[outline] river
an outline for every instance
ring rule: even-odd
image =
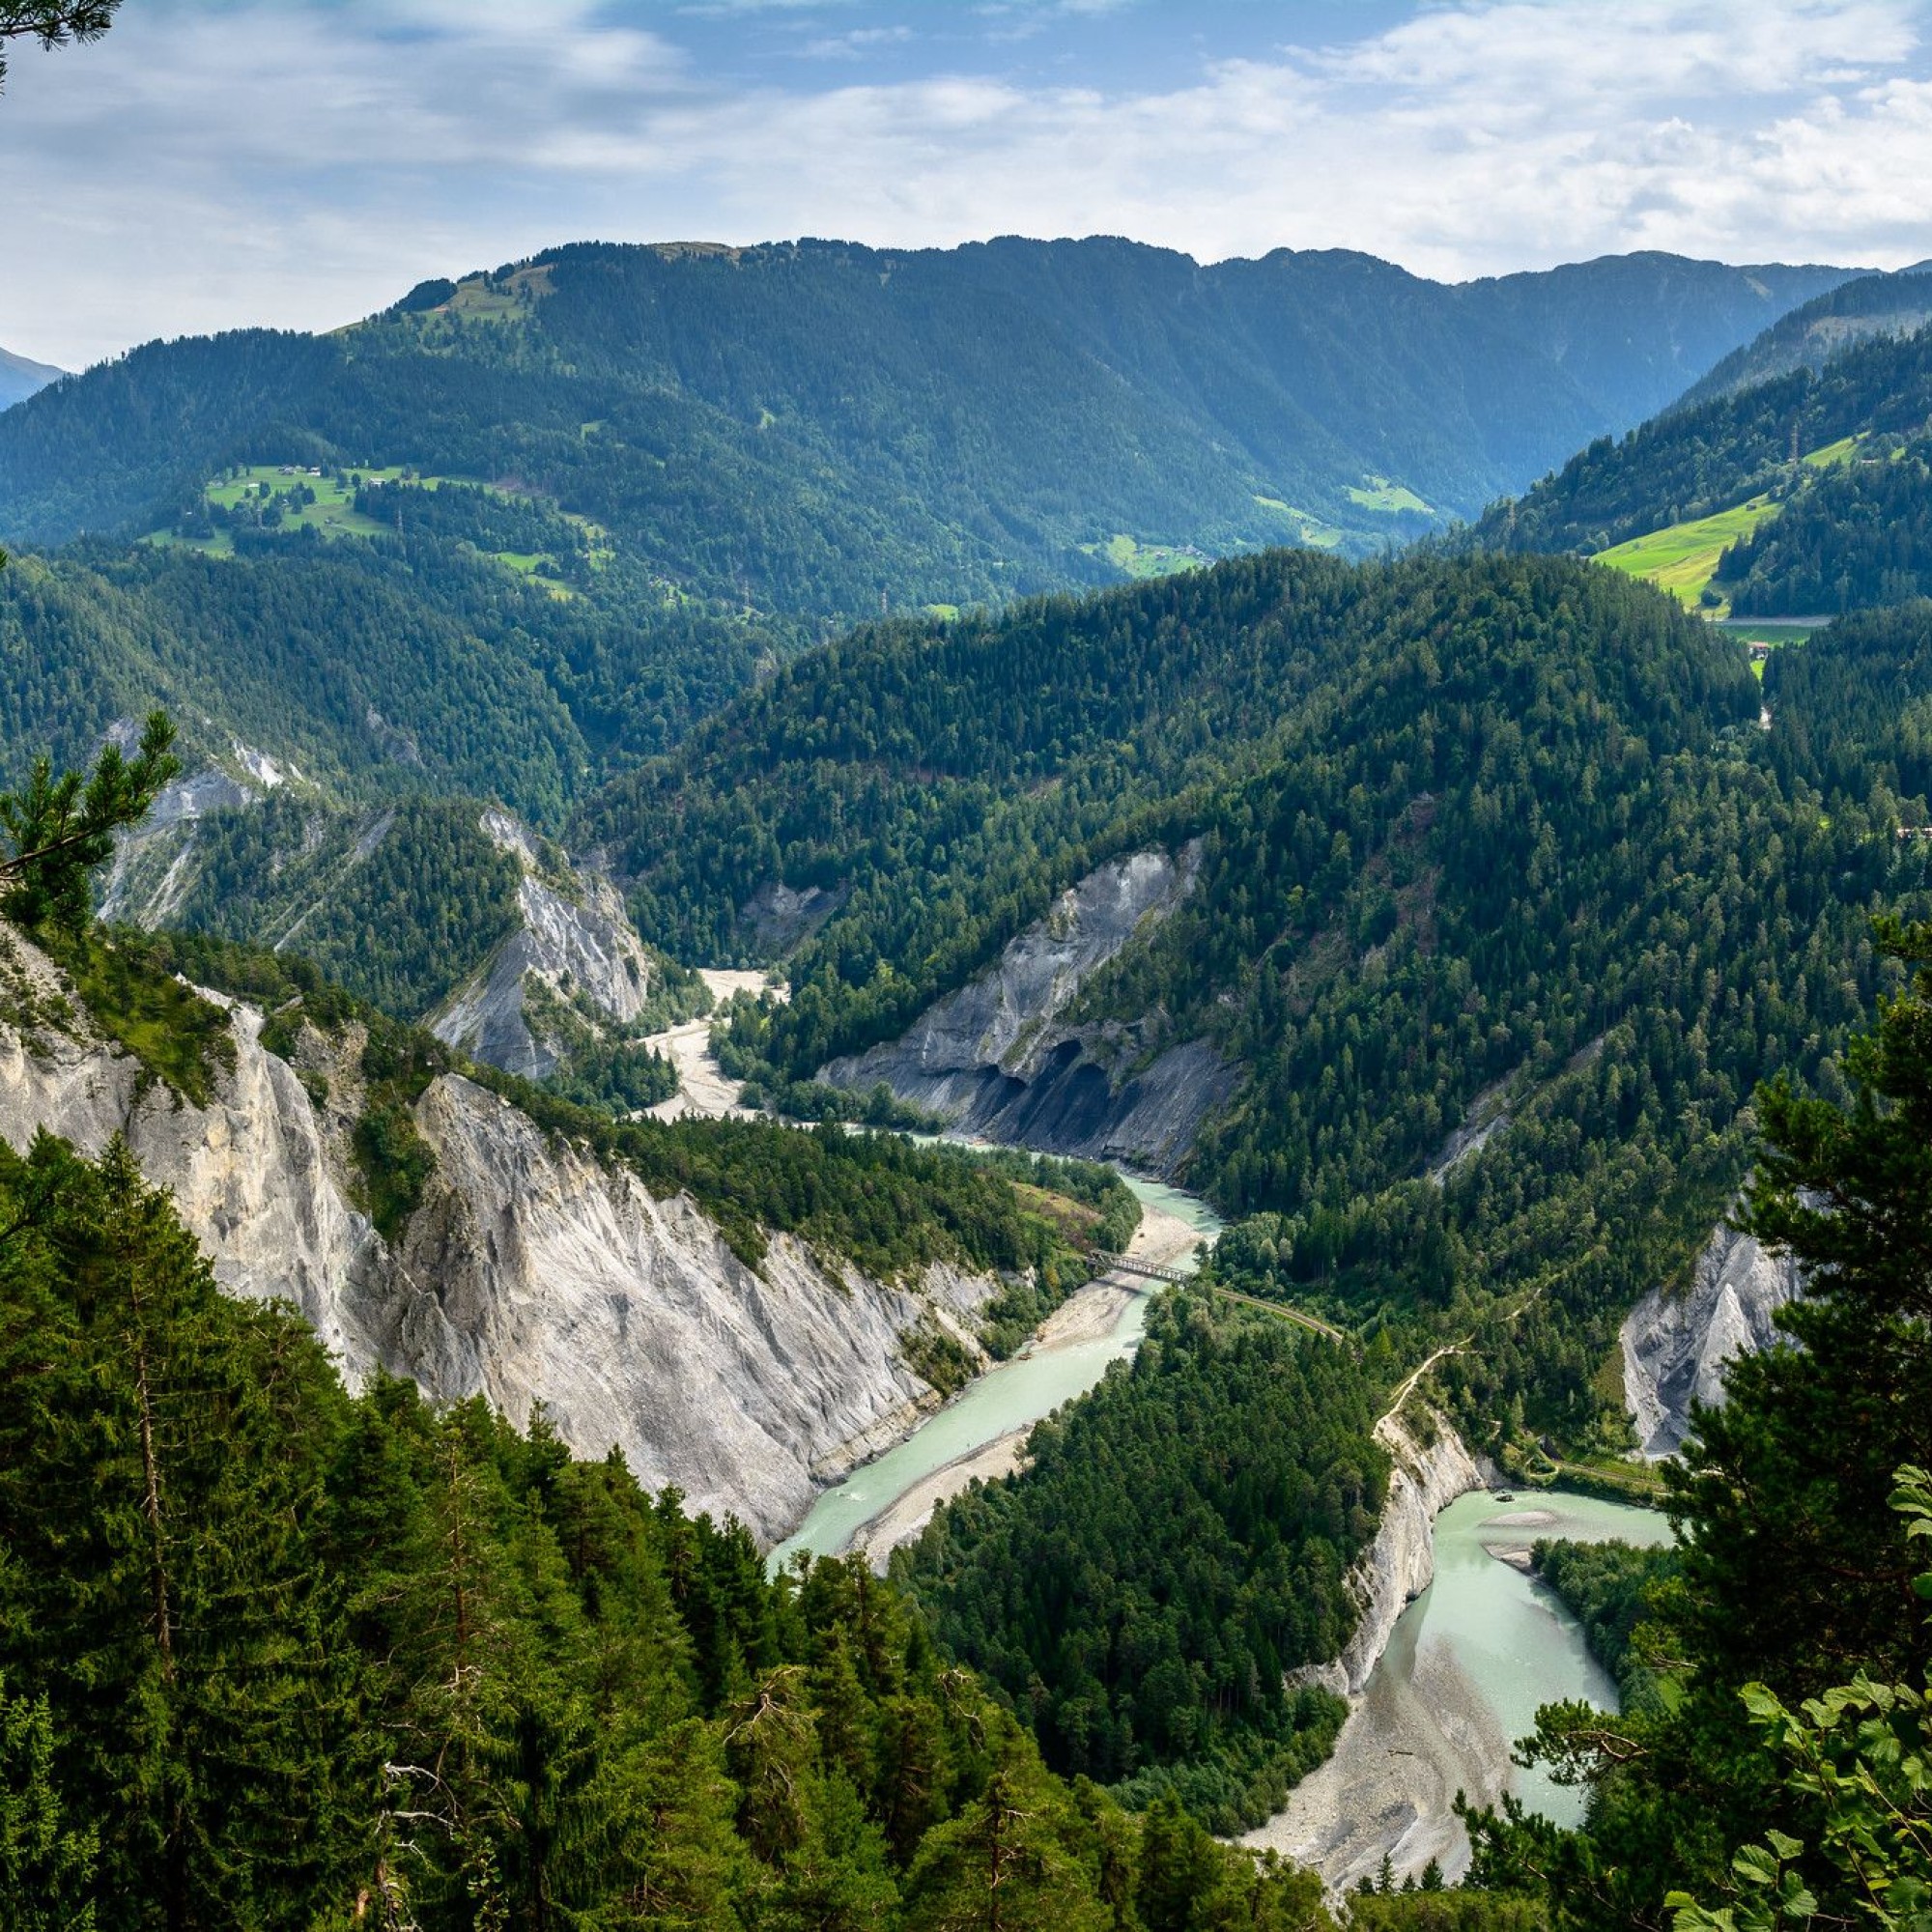
[[[1469,1846],[1451,1805],[1458,1790],[1490,1804],[1505,1790],[1565,1826],[1580,1821],[1583,1796],[1510,1764],[1511,1743],[1531,1731],[1540,1704],[1580,1697],[1614,1710],[1616,1688],[1585,1649],[1580,1629],[1545,1587],[1496,1553],[1521,1552],[1541,1537],[1660,1543],[1670,1536],[1665,1519],[1651,1512],[1567,1492],[1526,1492],[1513,1505],[1479,1492],[1451,1503],[1435,1520],[1435,1579],[1402,1614],[1330,1760],[1302,1782],[1286,1810],[1249,1837],[1319,1869],[1338,1889],[1376,1870],[1386,1852],[1399,1878],[1436,1859],[1453,1880],[1466,1865]],[[1132,1354],[1143,1332],[1149,1293],[1120,1277],[1080,1290],[1022,1352],[980,1377],[897,1445],[822,1493],[797,1531],[770,1553],[775,1571],[799,1550],[833,1555],[859,1548],[881,1568],[891,1548],[918,1532],[938,1503],[978,1478],[992,1479],[1015,1469],[1031,1425],[1096,1384],[1110,1364]],[[1211,1242],[1222,1225],[1203,1201],[1159,1183],[1122,1175],[1145,1208],[1134,1253],[1163,1264],[1191,1270],[1196,1241]]]
[[[1468,1840],[1452,1809],[1456,1791],[1489,1804],[1507,1789],[1534,1810],[1569,1827],[1581,1821],[1584,1794],[1511,1765],[1510,1746],[1532,1731],[1540,1704],[1581,1698],[1614,1711],[1616,1687],[1586,1650],[1580,1629],[1546,1587],[1500,1557],[1546,1538],[1658,1544],[1670,1540],[1666,1519],[1650,1511],[1568,1492],[1522,1492],[1514,1504],[1479,1492],[1457,1499],[1435,1519],[1435,1580],[1404,1610],[1330,1758],[1296,1788],[1286,1809],[1248,1838],[1317,1868],[1338,1890],[1376,1871],[1385,1852],[1398,1878],[1420,1872],[1433,1857],[1453,1880],[1468,1863]]]
[[[975,1477],[1005,1473],[1016,1462],[1020,1441],[1031,1425],[1094,1385],[1112,1362],[1130,1356],[1141,1339],[1151,1283],[1131,1283],[1122,1276],[1111,1286],[1095,1284],[1080,1291],[1024,1350],[984,1374],[922,1424],[910,1436],[821,1494],[799,1528],[770,1555],[775,1570],[801,1549],[838,1555],[860,1544],[877,1560],[920,1526],[943,1494],[955,1492]],[[1195,1242],[1211,1242],[1222,1225],[1205,1202],[1172,1187],[1123,1173],[1122,1178],[1143,1204],[1144,1221],[1131,1255],[1185,1271],[1193,1269]]]

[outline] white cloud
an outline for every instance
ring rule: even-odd
[[[382,303],[419,276],[498,262],[564,239],[839,235],[885,244],[945,243],[1000,233],[1126,233],[1210,258],[1285,246],[1357,246],[1451,278],[1642,246],[1726,258],[1899,262],[1932,256],[1932,86],[1918,7],[1904,0],[1463,0],[1420,11],[1387,31],[1208,64],[1148,61],[1139,85],[1065,86],[1003,70],[926,71],[888,82],[851,69],[785,63],[783,84],[724,84],[677,42],[674,8],[658,6],[651,30],[593,0],[345,0],[338,6],[152,0],[95,49],[18,60],[0,115],[12,272],[0,294],[0,344],[70,363],[152,334],[263,321],[325,327]],[[812,40],[906,59],[906,5],[843,31],[796,15]],[[1122,8],[1094,33],[1151,31],[1159,7]],[[745,14],[784,0],[712,0]]]
[[[806,57],[858,60],[884,47],[906,44],[914,38],[912,29],[903,23],[895,25],[856,29],[843,34],[810,41],[800,50]]]

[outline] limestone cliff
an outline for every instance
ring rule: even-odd
[[[569,867],[559,855],[546,864],[546,854],[528,830],[505,813],[490,810],[481,815],[482,830],[520,866],[517,926],[480,970],[447,1000],[429,1024],[438,1037],[483,1062],[538,1080],[552,1073],[568,1051],[556,1025],[531,1015],[535,981],[552,997],[543,1004],[554,1009],[559,999],[576,1008],[565,1023],[627,1027],[641,1015],[654,991],[660,965],[633,930],[617,893],[599,872]]]
[[[1061,895],[1049,913],[1010,942],[993,967],[927,1009],[902,1038],[830,1064],[820,1077],[861,1090],[883,1080],[897,1094],[967,1131],[1068,1154],[1121,1158],[1170,1173],[1187,1151],[1206,1113],[1232,1094],[1237,1076],[1203,1039],[1178,1043],[1130,1072],[1142,1056],[1143,1028],[1121,1022],[1065,1025],[1059,1019],[1093,974],[1169,915],[1193,888],[1201,862],[1198,842],[1175,857],[1160,851],[1142,852],[1102,867]]]
[[[142,824],[122,834],[104,884],[102,917],[152,927],[166,923],[176,913],[198,873],[200,822],[211,814],[254,807],[269,793],[292,781],[305,783],[298,768],[233,738],[224,756],[180,776],[161,790]],[[139,728],[133,720],[123,719],[106,735],[125,752],[132,753]]]
[[[1485,1478],[1458,1434],[1438,1412],[1430,1409],[1422,1426],[1411,1426],[1393,1413],[1380,1418],[1374,1434],[1392,1458],[1393,1466],[1377,1534],[1350,1575],[1350,1587],[1359,1611],[1356,1627],[1338,1660],[1303,1674],[1301,1679],[1351,1697],[1361,1694],[1404,1607],[1429,1586],[1435,1572],[1433,1525],[1436,1515],[1459,1496],[1484,1487]]]
[[[1763,1349],[1775,1339],[1775,1313],[1799,1291],[1799,1275],[1791,1257],[1770,1255],[1753,1237],[1719,1224],[1697,1260],[1688,1290],[1678,1293],[1655,1288],[1632,1312],[1621,1328],[1626,1401],[1645,1458],[1656,1460],[1676,1453],[1688,1431],[1692,1401],[1715,1406],[1722,1402],[1724,1369],[1736,1355]]]
[[[769,1541],[802,1517],[817,1486],[892,1440],[936,1394],[903,1360],[902,1337],[924,1322],[948,1326],[972,1348],[973,1318],[1000,1284],[936,1266],[917,1285],[890,1287],[848,1271],[843,1280],[787,1237],[776,1238],[760,1270],[747,1269],[690,1198],[657,1201],[635,1176],[549,1140],[515,1108],[456,1075],[437,1078],[415,1105],[416,1124],[436,1155],[436,1173],[397,1252],[358,1210],[341,1139],[351,1074],[333,1081],[322,1114],[294,1069],[260,1045],[260,1015],[233,1008],[234,1067],[218,1074],[210,1105],[194,1107],[156,1083],[72,1009],[71,992],[43,954],[0,929],[9,956],[0,1011],[0,1134],[19,1148],[42,1126],[93,1152],[122,1131],[151,1180],[168,1186],[229,1293],[295,1302],[355,1381],[378,1368],[412,1378],[439,1401],[482,1394],[521,1423],[542,1402],[573,1450],[600,1457],[614,1444],[647,1484],[677,1483],[696,1508],[735,1512]]]

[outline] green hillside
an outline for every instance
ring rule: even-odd
[[[0,528],[17,557],[0,599],[0,720],[18,756],[42,742],[78,761],[113,724],[162,702],[181,720],[209,830],[183,874],[156,873],[175,916],[273,938],[294,860],[352,844],[388,804],[412,796],[495,800],[554,832],[594,791],[676,742],[751,682],[858,615],[999,609],[1031,592],[1194,569],[1226,552],[1289,541],[1346,553],[1403,540],[1528,472],[1598,425],[1634,416],[1677,364],[1591,334],[1605,316],[1668,319],[1681,361],[1831,281],[1830,270],[1739,271],[1649,257],[1451,291],[1355,254],[1291,254],[1204,268],[1173,253],[1105,241],[891,253],[820,242],[745,250],[574,246],[459,282],[426,283],[383,315],[323,338],[258,330],[145,346],[0,416]],[[497,925],[477,898],[460,938],[399,937],[388,950],[420,965],[480,956]],[[357,982],[416,1011],[433,988],[384,970]],[[281,777],[294,807],[252,830],[233,819]]]
[[[592,532],[524,488],[384,482],[306,510],[401,509],[380,535],[263,526],[281,468],[218,483],[213,469],[171,514],[224,517],[233,555],[183,543],[25,558],[7,591],[37,638],[73,638],[67,660],[20,652],[10,699],[22,729],[52,723],[63,692],[124,709],[144,679],[265,724],[278,684],[306,694],[302,750],[334,789],[274,796],[223,819],[185,916],[214,926],[311,841],[321,868],[339,858],[352,811],[407,821],[409,836],[341,895],[314,947],[405,1011],[418,1011],[504,906],[505,878],[457,802],[492,759],[574,844],[623,874],[637,920],[673,957],[751,957],[761,946],[744,909],[762,887],[820,888],[825,923],[793,946],[791,1004],[737,1017],[735,1047],[782,1077],[894,1036],[1107,857],[1200,840],[1193,895],[1084,988],[1073,1014],[1137,1041],[1207,1040],[1237,1073],[1186,1173],[1232,1216],[1208,1282],[1326,1315],[1344,1346],[1179,1295],[1154,1317],[1151,1348],[1036,1440],[1031,1472],[945,1512],[899,1570],[920,1614],[872,1705],[814,1648],[807,1605],[849,1572],[760,1583],[731,1530],[684,1527],[673,1500],[625,1546],[666,1568],[672,1619],[552,1527],[578,1484],[481,1415],[416,1419],[399,1393],[284,1382],[274,1421],[297,1443],[363,1440],[389,1486],[338,1482],[326,1459],[290,1509],[251,1444],[207,1483],[206,1520],[227,1548],[191,1670],[161,1684],[147,1651],[101,1658],[51,1555],[56,1501],[100,1492],[85,1442],[59,1435],[43,1482],[1,1494],[0,1666],[73,1707],[69,1659],[100,1690],[37,1760],[44,1806],[99,1809],[154,1713],[169,1739],[153,1747],[170,1776],[219,1720],[266,1753],[305,1740],[304,1777],[277,1817],[319,1806],[314,1868],[277,1867],[304,1900],[364,1865],[387,1812],[355,1793],[371,1763],[454,1718],[420,1686],[448,1662],[384,1620],[435,1569],[415,1553],[426,1521],[497,1554],[498,1702],[462,1711],[464,1830],[439,1828],[415,1876],[423,1922],[459,1924],[481,1888],[521,1896],[540,1842],[557,1894],[601,1909],[679,1812],[692,1908],[776,1923],[790,1887],[864,1880],[881,1923],[956,1923],[957,1845],[983,1826],[1002,1765],[1036,1821],[1058,1819],[1050,1921],[1194,1923],[1192,1898],[1221,1898],[1220,1920],[1321,1924],[1297,1881],[1213,1853],[1192,1814],[1223,1830],[1254,1819],[1328,1746],[1335,1708],[1281,1673],[1331,1651],[1347,1623],[1344,1577],[1382,1501],[1372,1422],[1412,1367],[1436,1356],[1429,1392],[1481,1450],[1524,1481],[1551,1459],[1627,1478],[1628,1427],[1606,1372],[1620,1321],[1657,1282],[1677,1280],[1762,1155],[1753,1091],[1778,1068],[1828,1102],[1848,1100],[1872,1067],[1849,1043],[1879,997],[1906,988],[1908,960],[1873,943],[1870,916],[1932,908],[1925,608],[1909,603],[1832,627],[1766,668],[1649,585],[1589,562],[1482,555],[1351,564],[1315,552],[1268,552],[1102,591],[925,621],[887,619],[784,661],[644,758],[604,753],[592,726],[628,695],[599,654],[611,584],[643,569],[613,519]],[[1907,1317],[1883,1352],[1856,1349],[1863,1317],[1809,1328],[1797,1367],[1769,1357],[1733,1435],[1713,1427],[1680,1493],[1700,1552],[1675,1609],[1689,1730],[1646,1729],[1647,1748],[1695,1767],[1657,1785],[1616,1759],[1615,1804],[1552,1860],[1533,1826],[1477,1819],[1480,1881],[1463,1923],[1591,1925],[1601,1857],[1631,1919],[1654,1923],[1664,1887],[1718,1881],[1724,1851],[1784,1810],[1734,1705],[1740,1670],[1805,1689],[1919,1656],[1884,1580],[1833,1586],[1842,1622],[1821,1627],[1815,1581],[1885,1529],[1883,1463],[1914,1449],[1923,1343]],[[1062,1275],[1053,1235],[998,1172],[866,1134],[803,1134],[768,1122],[659,1129],[490,1080],[543,1125],[685,1190],[745,1254],[785,1227],[888,1272],[960,1255]],[[93,1228],[134,1239],[113,1174],[60,1170],[85,1220],[8,1285],[20,1335],[61,1334],[20,1373],[48,1403],[112,1402],[114,1312],[85,1292]],[[307,966],[196,941],[129,941],[116,992],[173,964],[284,1007],[331,997]],[[294,1347],[288,1330],[241,1342],[189,1268],[155,1335],[211,1384],[261,1383],[246,1349]],[[221,1690],[265,1679],[240,1593],[299,1606],[317,1664],[273,1700]],[[111,1900],[149,1901],[158,1884],[139,1804],[63,1867]],[[257,1866],[254,1782],[194,1788],[210,1888]],[[920,1740],[922,1791],[936,1791],[944,1724],[919,1716],[927,1688],[968,1727],[953,1794],[895,1838],[894,1766]],[[607,1619],[673,1659],[647,1713],[612,1690]],[[1796,1575],[1765,1577],[1732,1497],[1764,1489]],[[174,1410],[186,1553],[204,1523],[193,1414]],[[405,1216],[408,1168],[373,1134],[371,1206]],[[342,1496],[378,1494],[389,1528],[326,1540]],[[1443,1153],[1487,1094],[1506,1124],[1460,1157]],[[405,1090],[442,1051],[397,1029]],[[1434,1906],[1377,1899],[1375,1923],[1427,1925]],[[437,327],[516,329],[527,299]],[[684,606],[724,637],[753,635],[724,604]],[[1863,480],[1879,437],[1810,486]],[[1193,1845],[1184,1884],[1157,1860],[1172,1833]],[[657,1794],[649,1829],[630,1827],[633,1778]],[[139,1573],[102,1557],[94,1603]],[[505,556],[546,555],[557,578],[530,582]],[[412,612],[446,625],[410,655]]]
[[[1613,1370],[1618,1323],[1649,1285],[1681,1278],[1752,1165],[1752,1088],[1771,1068],[1842,1094],[1845,1043],[1875,997],[1903,981],[1868,936],[1874,910],[1932,906],[1927,842],[1896,832],[1927,821],[1925,606],[1835,627],[1767,667],[1762,699],[1742,646],[1637,582],[1584,563],[1526,558],[1353,566],[1301,553],[1240,560],[1076,604],[1059,600],[938,626],[882,626],[802,660],[587,808],[582,830],[634,868],[633,904],[645,929],[675,949],[741,955],[756,942],[737,910],[771,880],[830,895],[831,918],[789,952],[792,1003],[738,1029],[747,1052],[802,1078],[830,1057],[895,1037],[1103,858],[1203,839],[1195,894],[1085,987],[1070,1017],[1122,1030],[1141,1063],[1178,1040],[1207,1038],[1239,1075],[1183,1172],[1232,1217],[1212,1272],[1246,1294],[1326,1315],[1393,1365],[1449,1350],[1434,1382],[1469,1438],[1521,1481],[1555,1456],[1626,1483],[1627,1425]],[[1225,1830],[1268,1810],[1295,1750],[1291,1714],[1239,1692],[1251,1640],[1227,1625],[1269,1546],[1242,1492],[1217,1489],[1211,1429],[1170,1442],[1169,1415],[1246,1417],[1241,1390],[1264,1345],[1193,1329],[1043,1444],[1033,1476],[946,1516],[905,1570],[952,1641],[1012,1693],[1054,1766],[1181,1792]],[[1162,1688],[1157,1727],[1147,1674],[1218,1603],[1213,1669],[1189,1692]],[[1486,1096],[1507,1127],[1446,1165],[1443,1151]],[[1197,1522],[1188,1588],[1162,1600],[1172,1525]],[[1113,1631],[1118,1649],[1064,1640],[1067,1629]],[[1320,1460],[1365,1474],[1361,1440]],[[1306,1579],[1291,1594],[1310,1618],[1324,1600]],[[1275,1661],[1301,1654],[1277,1621]],[[1285,1457],[1310,1438],[1283,1419]]]
[[[1875,435],[1909,436],[1920,430],[1932,409],[1932,328],[1857,343],[1814,371],[1805,365],[1740,390],[1660,415],[1621,439],[1595,441],[1519,498],[1493,506],[1474,528],[1474,541],[1500,550],[1596,554],[1638,536],[1727,510],[1760,494],[1783,494],[1811,480],[1811,468],[1793,459],[1825,451],[1848,438]]]
[[[40,363],[0,348],[0,411],[33,394],[60,378],[65,372],[51,365]]]
[[[737,912],[767,882],[827,891],[838,910],[789,956],[794,998],[758,1032],[754,1046],[792,1077],[900,1033],[1094,865],[1121,852],[1206,838],[1202,886],[1146,948],[1131,948],[1084,993],[1075,1016],[1154,1022],[1137,1050],[1204,1036],[1242,1071],[1238,1094],[1206,1130],[1188,1173],[1229,1211],[1282,1216],[1297,1259],[1281,1277],[1354,1320],[1353,1270],[1397,1238],[1409,1260],[1375,1274],[1375,1296],[1447,1307],[1482,1279],[1564,1282],[1519,1330],[1538,1413],[1587,1441],[1603,1409],[1594,1366],[1634,1287],[1717,1214],[1742,1168],[1739,1111],[1765,1065],[1821,1069],[1870,984],[1862,921],[1877,896],[1913,888],[1919,846],[1892,838],[1897,798],[1919,794],[1918,770],[1870,749],[1904,729],[1877,632],[1823,633],[1803,655],[1816,679],[1836,666],[1832,710],[1857,709],[1867,763],[1826,764],[1807,749],[1811,684],[1767,676],[1779,729],[1758,730],[1759,691],[1742,646],[1614,574],[1548,560],[1350,567],[1300,554],[1240,561],[1129,591],[939,627],[887,627],[803,661],[586,809],[582,835],[619,855],[642,929],[681,957],[741,956],[755,944]],[[1413,1180],[1483,1090],[1500,1080],[1520,1094],[1517,1132],[1442,1189]],[[1655,1252],[1626,1234],[1605,1251],[1597,1236],[1641,1199],[1659,1207]],[[1574,1234],[1554,1251],[1539,1229],[1562,1200]]]
[[[1678,400],[1678,408],[1692,407],[1804,366],[1816,373],[1854,343],[1874,335],[1903,335],[1932,323],[1932,275],[1919,270],[1857,276],[1796,306],[1754,338],[1718,360]]]
[[[1781,505],[1767,494],[1728,509],[1634,538],[1597,554],[1596,561],[1656,585],[1690,610],[1699,609],[1726,553],[1734,545],[1748,539],[1762,522],[1778,514]]]
[[[684,587],[798,613],[967,603],[1102,579],[1082,550],[1117,535],[1218,553],[1296,536],[1300,520],[1371,545],[1514,488],[1591,434],[1635,420],[1766,321],[1839,277],[1833,270],[1731,270],[1653,256],[1451,290],[1357,254],[1285,252],[1206,268],[1174,253],[1114,241],[1040,243],[1010,240],[947,251],[880,252],[830,242],[746,248],[572,246],[458,283],[426,284],[382,317],[324,338],[256,331],[147,346],[50,392],[0,422],[0,534],[27,543],[136,526],[228,465],[411,466],[424,473],[517,481],[633,541]]]

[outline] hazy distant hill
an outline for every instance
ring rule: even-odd
[[[1932,273],[1918,270],[1892,274],[1859,276],[1791,310],[1754,339],[1722,358],[1684,393],[1680,406],[1689,409],[1804,367],[1817,372],[1850,346],[1875,335],[1911,333],[1932,321]]]
[[[256,331],[151,345],[65,385],[0,424],[0,536],[42,542],[152,523],[226,461],[395,463],[525,484],[639,545],[673,582],[779,611],[845,615],[879,604],[961,603],[1167,566],[1198,554],[1287,541],[1373,550],[1518,488],[1590,436],[1635,421],[1712,360],[1845,272],[1828,269],[1734,269],[1648,255],[1450,289],[1358,253],[1289,252],[1205,267],[1174,252],[1098,238],[895,253],[819,241],[747,249],[571,245],[491,274],[424,285],[382,318],[325,338]]]
[[[1905,335],[1880,334],[1853,344],[1816,371],[1804,363],[1748,385],[1660,415],[1620,440],[1599,439],[1516,500],[1493,507],[1476,529],[1485,544],[1519,551],[1601,553],[1636,536],[1709,517],[1752,498],[1808,483],[1854,453],[1847,439],[1910,436],[1921,429],[1932,409],[1932,329]]]
[[[1842,269],[1772,265],[1738,267],[1647,251],[1469,283],[1459,292],[1465,305],[1492,325],[1540,347],[1570,378],[1601,403],[1606,427],[1642,421],[1678,396],[1738,344],[1751,342],[1768,322],[1802,302],[1817,309],[1847,274]]]
[[[0,349],[0,410],[6,409],[37,392],[66,373],[53,365],[43,364]]]

